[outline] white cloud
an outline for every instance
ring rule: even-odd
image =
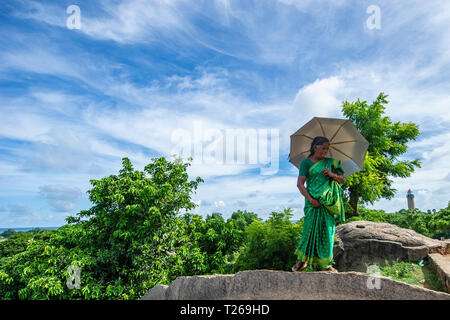
[[[234,205],[238,208],[241,207],[246,207],[248,205],[245,201],[239,200],[237,200]]]
[[[109,15],[105,17],[97,17],[91,13],[89,16],[83,16],[83,25],[81,30],[90,36],[100,39],[110,39],[119,42],[152,41],[156,40],[159,35],[158,32],[162,32],[175,29],[181,32],[186,28],[186,22],[183,18],[182,14],[177,10],[176,5],[184,1],[153,1],[131,0],[121,2],[116,6],[106,2],[103,3],[103,10]]]
[[[7,207],[7,214],[2,217],[2,226],[6,227],[27,226],[25,227],[32,226],[40,226],[47,223],[49,221],[43,217],[36,211],[25,205],[19,204],[8,204]]]
[[[81,79],[83,78],[77,63],[70,63],[63,55],[56,52],[52,52],[49,48],[40,48],[34,45],[33,48],[25,51],[5,51],[1,54],[2,60],[1,58],[0,69],[13,69],[42,74],[53,74],[65,77],[71,77]],[[27,43],[25,46],[30,47]]]
[[[322,79],[318,79],[312,83],[303,87],[298,91],[294,100],[294,107],[303,113],[302,114],[309,122],[309,119],[315,116],[324,117],[338,117],[341,103],[339,99],[342,95],[342,93],[345,89],[343,80],[336,76]]]
[[[61,185],[43,185],[39,187],[39,192],[43,198],[45,198],[49,203],[53,210],[60,212],[66,212],[71,210],[75,208],[77,201],[81,198],[82,194],[79,188],[75,187],[69,187]]]
[[[21,112],[16,109],[5,106],[2,106],[2,116],[0,120],[0,136],[27,141],[44,141],[46,140],[45,136],[49,129],[51,121],[47,118],[39,115]]]
[[[29,0],[23,2],[23,6],[18,10],[13,11],[13,15],[18,18],[27,19],[34,19],[46,23],[50,25],[64,27],[66,26],[66,19],[67,17],[65,8],[57,6],[46,4],[41,3],[36,1]]]
[[[345,0],[338,0],[330,2],[331,1],[321,0],[276,0],[279,2],[285,5],[290,5],[295,6],[296,9],[303,12],[313,12],[317,13],[317,11],[324,10],[324,7],[338,7],[349,3]]]
[[[218,209],[222,209],[226,207],[226,205],[224,201],[222,200],[218,200],[220,201],[215,201],[214,204],[215,208]]]
[[[184,48],[184,55],[189,56],[200,47],[206,48],[221,54],[240,59],[274,65],[283,65],[289,67],[299,59],[298,52],[305,52],[310,34],[303,28],[298,28],[298,21],[302,18],[297,11],[291,9],[290,3],[301,11],[307,10],[315,20],[308,19],[317,27],[321,27],[323,21],[331,19],[331,15],[322,13],[325,11],[329,12],[330,3],[323,1],[306,1],[277,1],[246,3],[239,1],[218,0],[214,1],[156,0],[152,1],[136,0],[124,0],[119,2],[101,1],[95,6],[80,5],[81,13],[81,28],[76,31],[98,40],[109,40],[123,44],[143,44],[163,47],[176,51]],[[28,0],[25,6],[15,13],[17,17],[32,19],[62,28],[66,28],[65,22],[68,15],[59,14],[66,8],[49,4],[41,4]],[[332,8],[340,7],[342,1],[333,1]],[[212,36],[209,31],[212,27],[221,36]],[[270,18],[271,24],[265,23]],[[333,20],[327,24],[333,25]]]

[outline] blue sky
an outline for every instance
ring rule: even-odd
[[[402,159],[422,159],[422,165],[411,177],[393,180],[398,193],[394,199],[377,201],[372,207],[392,212],[406,207],[406,191],[412,187],[417,207],[423,210],[445,207],[450,199],[450,163],[446,157],[449,153],[450,103],[450,3],[439,1],[362,1],[285,0],[231,1],[225,0],[167,1],[5,1],[0,8],[0,111],[0,227],[57,226],[64,224],[64,218],[90,206],[86,191],[90,189],[90,180],[117,173],[126,155],[140,171],[154,157],[172,155],[174,131],[193,132],[193,123],[200,122],[205,129],[276,129],[279,133],[279,170],[273,175],[260,175],[262,164],[192,165],[188,171],[191,177],[200,176],[204,179],[193,198],[199,205],[195,212],[203,215],[220,211],[226,218],[237,208],[253,211],[265,219],[272,211],[292,207],[296,218],[303,216],[304,199],[296,187],[298,170],[288,162],[289,136],[314,116],[343,118],[340,109],[343,101],[365,100],[370,104],[381,91],[389,95],[385,113],[395,121],[418,123],[422,135],[415,141],[411,141]],[[80,29],[68,29],[66,22],[70,15],[65,11],[71,4],[80,7]],[[380,29],[369,29],[367,8],[372,5],[380,7]]]

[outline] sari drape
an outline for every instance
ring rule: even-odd
[[[327,269],[334,264],[333,255],[333,250],[336,220],[341,223],[345,222],[345,214],[342,197],[342,188],[340,184],[333,179],[322,174],[325,167],[335,173],[344,173],[340,161],[332,158],[325,158],[310,166],[308,171],[307,184],[306,188],[312,197],[318,200],[323,205],[319,207],[315,207],[305,198],[304,216],[305,216],[301,238],[295,252],[300,261],[305,261],[315,270]]]

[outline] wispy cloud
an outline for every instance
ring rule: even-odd
[[[66,212],[71,210],[75,208],[77,202],[81,197],[81,191],[76,187],[68,187],[60,185],[43,185],[39,187],[39,191],[42,197],[46,199],[49,203],[53,210],[60,212]]]

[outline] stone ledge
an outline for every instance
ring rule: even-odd
[[[396,260],[403,261],[418,261],[426,258],[429,254],[438,253],[445,254],[450,251],[450,240],[443,241],[430,238],[409,229],[400,228],[392,224],[367,221],[354,221],[336,226],[336,237],[339,243],[335,243],[333,250],[335,262],[335,268],[341,271],[351,271],[366,272],[366,265],[377,264],[384,265],[385,260],[391,262]]]
[[[438,253],[432,253],[434,254],[429,254],[428,257],[431,266],[435,272],[437,276],[441,282],[444,290],[445,290],[450,293],[450,255],[442,255]]]
[[[450,294],[435,291],[393,280],[386,277],[356,272],[343,272],[339,273],[325,272],[295,272],[267,270],[250,270],[239,272],[233,275],[188,276],[178,277],[169,286],[161,285],[157,286],[147,292],[140,300],[273,300],[418,300],[439,299],[450,300]]]

